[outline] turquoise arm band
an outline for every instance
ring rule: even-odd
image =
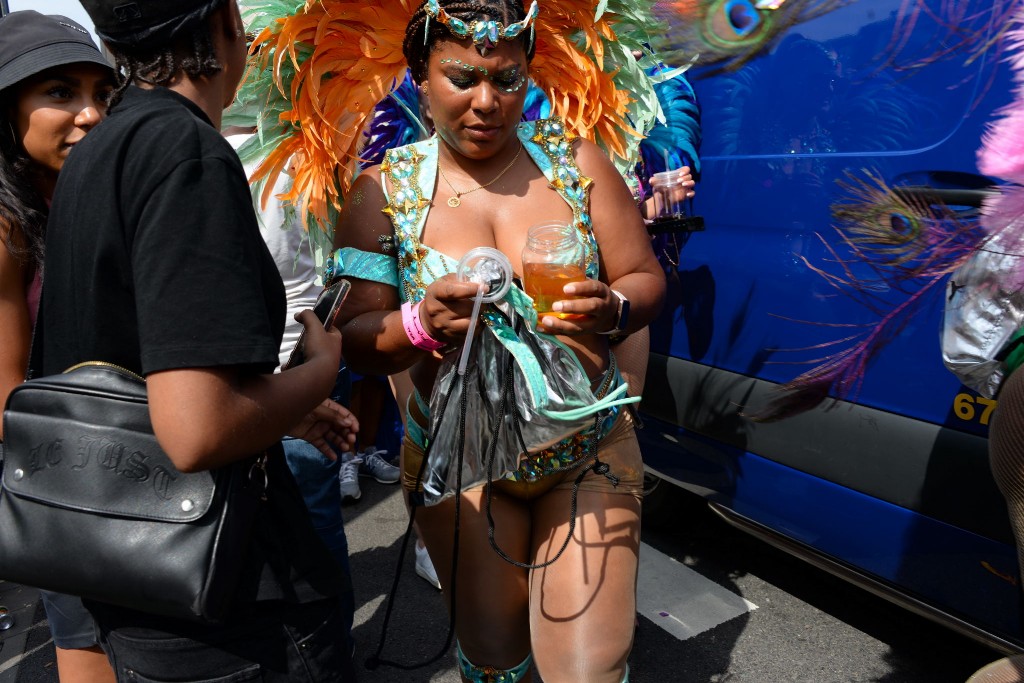
[[[335,250],[325,264],[324,282],[328,282],[335,277],[343,277],[373,281],[398,288],[399,283],[397,259],[392,256],[346,247]]]

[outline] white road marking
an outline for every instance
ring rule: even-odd
[[[637,612],[681,640],[688,639],[745,613],[757,609],[756,605],[729,590],[706,578],[690,568],[646,544],[641,543],[639,572],[637,592]]]
[[[38,651],[52,644],[50,638],[47,641],[35,647],[31,650],[20,654],[12,658],[6,662],[0,665],[0,673],[3,673],[19,665],[24,660],[30,657]],[[43,622],[44,626],[47,622]]]

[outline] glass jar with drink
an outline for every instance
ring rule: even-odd
[[[552,311],[553,302],[573,298],[564,294],[563,287],[572,282],[579,282],[586,279],[584,245],[576,227],[562,222],[547,222],[529,227],[525,248],[522,254],[523,282],[526,293],[533,299],[539,320],[545,316],[553,316],[563,319],[580,319],[583,315]]]

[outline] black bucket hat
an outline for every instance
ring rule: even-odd
[[[97,34],[112,47],[131,47],[161,45],[170,41],[180,32],[195,25],[204,20],[228,0],[80,0],[83,6],[94,23]]]
[[[90,62],[112,68],[92,40],[87,30],[71,19],[58,15],[44,15],[33,10],[24,10],[10,13],[0,19],[0,91],[31,76],[53,67],[82,62]]]

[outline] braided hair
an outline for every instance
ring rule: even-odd
[[[8,251],[21,263],[32,268],[40,268],[43,261],[46,222],[48,212],[46,200],[33,183],[34,165],[16,138],[11,112],[13,108],[14,86],[0,93],[0,235]]]
[[[441,39],[456,39],[449,29],[434,19],[429,20],[429,29],[425,28],[427,24],[426,1],[416,11],[408,23],[403,44],[403,51],[415,82],[422,82],[426,77],[429,56]],[[440,0],[439,4],[448,14],[465,22],[471,24],[477,20],[493,20],[508,25],[525,19],[525,11],[521,0],[478,0],[474,1]],[[531,38],[532,30],[525,30],[515,40],[522,41],[528,60],[532,59],[534,50],[534,42]],[[424,35],[425,29],[427,34],[425,40]]]
[[[136,80],[156,86],[165,86],[172,81],[177,74],[182,73],[193,79],[213,76],[223,68],[217,57],[211,34],[209,22],[203,21],[184,31],[171,42],[154,46],[140,45],[134,47],[120,46],[110,46],[116,62],[118,85],[111,97],[110,106],[114,106],[119,101],[130,84]]]

